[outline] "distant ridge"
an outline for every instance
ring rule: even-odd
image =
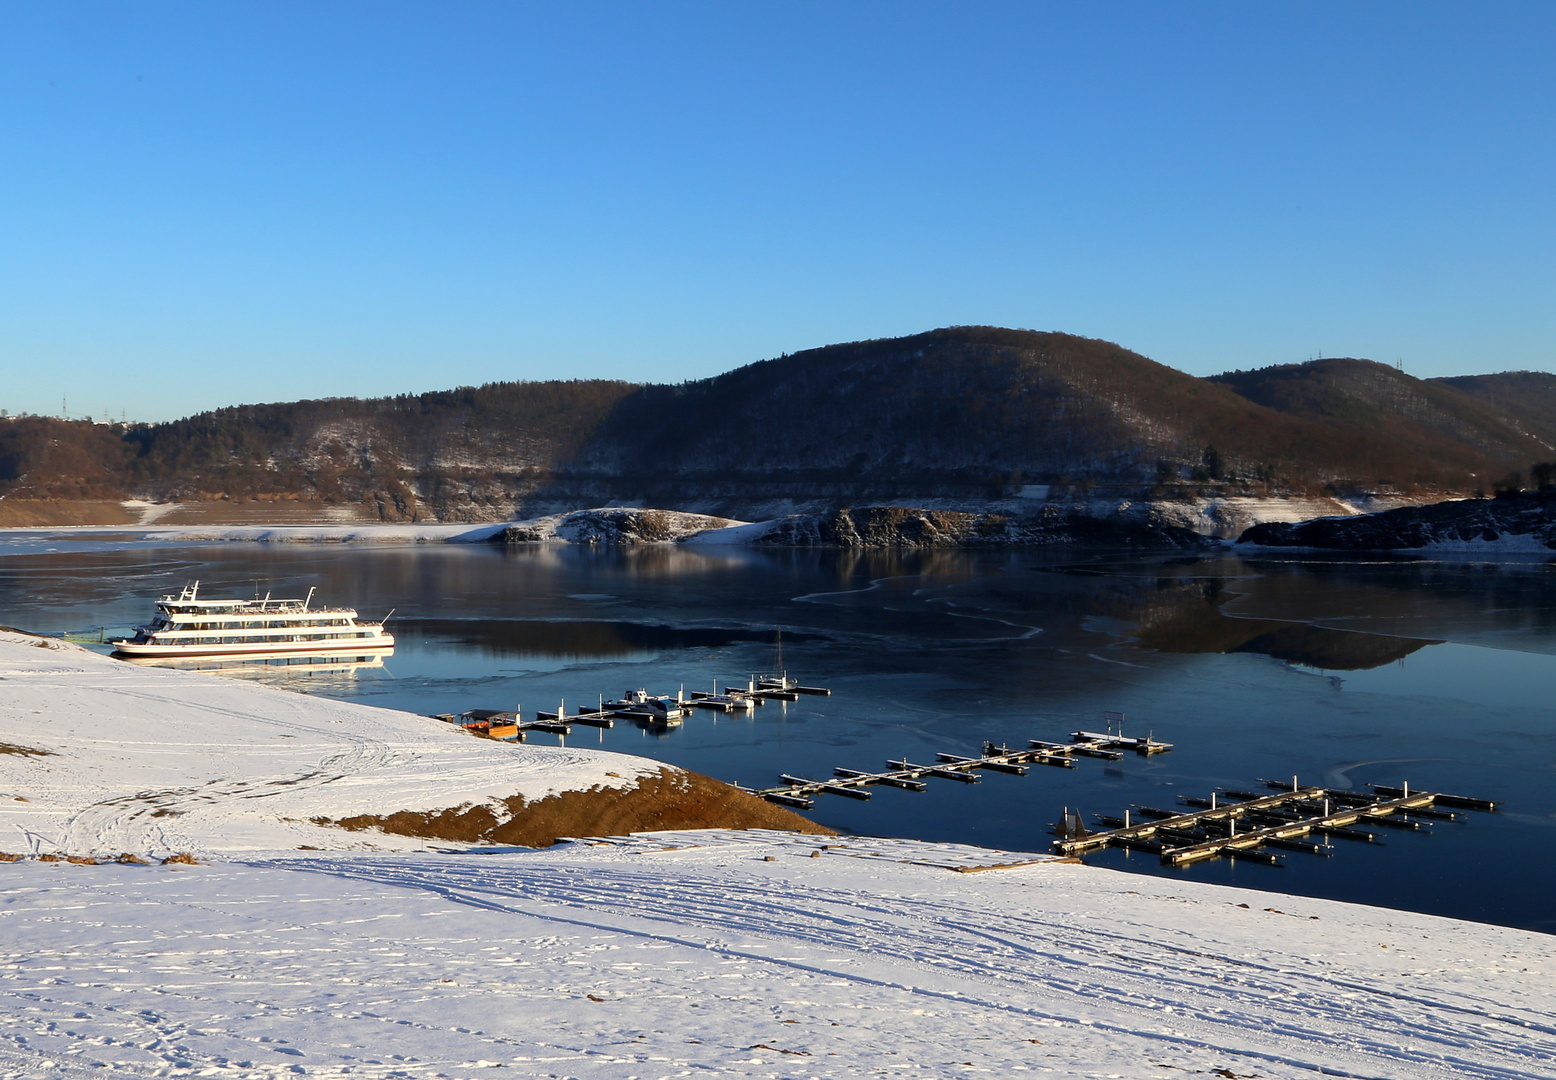
[[[1506,423],[1519,426],[1547,446],[1556,448],[1556,375],[1544,372],[1518,371],[1498,374],[1449,377],[1431,380],[1458,392],[1477,399],[1498,413]]]
[[[832,345],[754,363],[712,378],[671,386],[590,380],[507,383],[373,400],[342,399],[231,407],[168,423],[127,429],[33,417],[0,421],[0,500],[82,500],[132,496],[239,504],[291,500],[332,506],[359,519],[479,521],[605,505],[643,505],[748,518],[755,512],[884,504],[969,506],[1022,493],[1155,499],[1201,494],[1271,495],[1395,491],[1430,497],[1490,489],[1509,473],[1556,456],[1556,377],[1533,372],[1421,380],[1371,360],[1325,360],[1196,378],[1106,341],[1059,333],[984,327],[951,327],[905,337]]]
[[[1261,405],[1323,426],[1331,439],[1340,439],[1335,456],[1346,463],[1356,479],[1363,480],[1368,473],[1424,476],[1433,469],[1447,476],[1458,470],[1476,474],[1471,481],[1459,481],[1461,487],[1483,486],[1491,478],[1486,471],[1553,456],[1553,447],[1511,420],[1485,400],[1449,385],[1449,380],[1420,380],[1392,367],[1369,360],[1338,358],[1221,374],[1210,379]],[[1549,415],[1556,420],[1556,397],[1553,393]],[[1480,454],[1479,465],[1473,463],[1466,450]]]

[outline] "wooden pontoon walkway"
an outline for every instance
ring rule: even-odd
[[[1104,831],[1059,837],[1052,846],[1056,854],[1074,856],[1113,845],[1157,853],[1165,865],[1182,865],[1219,856],[1241,856],[1274,862],[1274,856],[1262,849],[1268,846],[1328,855],[1328,845],[1302,840],[1312,834],[1371,841],[1375,835],[1354,825],[1375,825],[1424,830],[1430,821],[1461,820],[1459,815],[1435,809],[1434,805],[1489,811],[1497,809],[1492,801],[1371,784],[1374,793],[1299,786],[1294,778],[1289,787],[1282,782],[1264,781],[1267,787],[1280,790],[1264,795],[1242,791],[1224,791],[1209,799],[1183,797],[1180,801],[1205,808],[1180,813],[1138,805],[1122,819],[1098,817],[1112,827]]]
[[[774,802],[804,809],[812,808],[814,795],[828,793],[860,799],[870,799],[869,787],[880,785],[923,791],[925,777],[936,777],[977,783],[979,769],[1025,775],[1031,764],[1074,768],[1076,755],[1118,760],[1126,749],[1145,755],[1171,750],[1171,744],[1150,739],[1089,732],[1074,732],[1070,744],[1031,739],[1027,749],[1014,749],[986,741],[981,757],[939,752],[936,764],[918,764],[902,759],[888,759],[886,771],[874,772],[838,767],[832,779],[820,780],[785,774],[781,776],[786,786],[751,791],[755,795]]]

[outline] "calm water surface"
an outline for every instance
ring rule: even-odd
[[[767,705],[745,719],[698,713],[667,734],[621,723],[611,731],[577,728],[569,742],[650,756],[744,785],[771,786],[781,771],[825,777],[834,767],[881,768],[889,756],[928,760],[939,750],[976,754],[985,738],[1021,747],[1027,738],[1064,739],[1076,728],[1098,729],[1103,709],[1127,713],[1127,731],[1173,741],[1170,754],[986,777],[977,786],[935,781],[925,794],[879,789],[868,803],[822,797],[811,816],[841,830],[1042,851],[1064,807],[1117,815],[1132,804],[1175,806],[1177,797],[1283,777],[1344,788],[1393,783],[1500,800],[1507,809],[1413,835],[1383,829],[1383,846],[1336,842],[1333,859],[1287,853],[1284,868],[1218,861],[1172,871],[1148,856],[1108,852],[1087,860],[1121,869],[1342,899],[1556,932],[1556,569],[1543,559],[1489,563],[1332,558],[1148,557],[1026,551],[888,554],[560,548],[510,552],[479,545],[130,547],[62,541],[43,551],[35,541],[0,558],[0,623],[43,632],[145,621],[152,597],[198,577],[204,593],[301,595],[314,585],[324,601],[354,605],[371,618],[393,609],[398,649],[382,666],[332,672],[269,669],[259,677],[297,690],[421,712],[584,704],[640,686],[658,692],[719,687],[772,667],[778,629],[788,672],[834,696]]]

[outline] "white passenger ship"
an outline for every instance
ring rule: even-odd
[[[199,600],[197,580],[175,596],[167,595],[156,603],[157,615],[148,626],[138,627],[133,637],[112,641],[117,654],[133,657],[232,656],[343,653],[368,654],[393,648],[394,638],[384,630],[383,623],[359,620],[357,611],[347,608],[310,608],[315,589],[310,589],[306,599],[237,599]]]

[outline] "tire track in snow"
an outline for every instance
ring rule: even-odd
[[[149,840],[162,834],[158,818],[180,815],[232,799],[265,798],[329,784],[386,764],[401,756],[384,741],[347,729],[336,731],[321,730],[320,726],[269,718],[267,724],[316,738],[347,744],[309,768],[295,772],[211,780],[197,786],[143,791],[95,802],[72,814],[64,823],[59,847],[68,852],[100,851],[111,848],[126,850],[150,850]],[[201,706],[206,713],[226,716],[238,722],[252,723],[251,714],[218,706]],[[116,696],[142,699],[154,709],[164,704],[159,695],[119,688]],[[410,764],[421,756],[412,753]]]
[[[772,881],[711,883],[604,866],[581,871],[498,869],[455,864],[436,867],[380,859],[367,863],[312,860],[263,863],[429,890],[461,903],[660,939],[814,973],[906,989],[969,1004],[1080,1024],[1087,1021],[1009,1002],[1009,990],[1022,986],[1039,1000],[1094,999],[1111,1008],[1143,1011],[1142,1024],[1088,1023],[1097,1030],[1272,1061],[1330,1075],[1356,1075],[1306,1058],[1315,1044],[1343,1059],[1369,1058],[1384,1066],[1401,1064],[1484,1080],[1524,1080],[1556,1054],[1547,1026],[1509,1016],[1488,1018],[1516,1028],[1505,1033],[1486,1030],[1487,1015],[1477,1006],[1390,992],[1386,986],[1333,980],[1060,922],[999,914],[1001,926],[1026,929],[1023,935],[988,930],[990,912],[943,900],[917,905],[785,882],[781,901],[773,899]],[[965,994],[868,977],[838,966],[777,960],[713,938],[688,937],[687,928],[750,934],[932,968],[952,980],[1004,986],[990,1001]],[[677,933],[650,934],[638,927],[563,917],[558,907],[674,925]],[[1223,1045],[1227,1027],[1276,1045],[1263,1052]],[[1227,991],[1228,968],[1266,980]],[[1471,1046],[1510,1065],[1488,1065],[1453,1051]],[[1335,993],[1343,985],[1370,996],[1370,1011]],[[1162,1031],[1166,1005],[1173,1023]]]

